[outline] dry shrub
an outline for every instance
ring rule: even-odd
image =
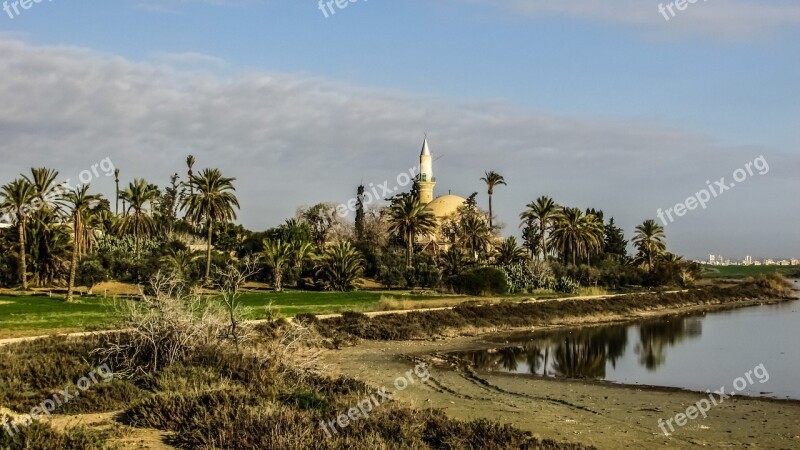
[[[105,346],[94,351],[114,368],[115,374],[132,376],[150,373],[184,360],[200,349],[219,345],[220,337],[225,336],[227,331],[226,319],[217,304],[193,293],[188,293],[181,282],[174,277],[158,274],[152,279],[150,287],[151,294],[141,293],[141,301],[118,303],[123,320],[124,331],[114,335]]]

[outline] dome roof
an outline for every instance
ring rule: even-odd
[[[458,207],[463,206],[467,199],[454,195],[445,195],[436,198],[426,206],[426,210],[431,212],[439,219],[447,217],[451,215],[457,211]]]

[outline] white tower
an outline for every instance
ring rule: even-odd
[[[427,204],[433,201],[433,193],[436,182],[435,178],[433,177],[432,164],[432,157],[426,137],[424,140],[422,150],[420,156],[420,172],[418,184],[420,193],[419,192],[421,204]]]

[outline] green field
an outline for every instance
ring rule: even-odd
[[[293,317],[301,313],[330,314],[351,311],[361,312],[450,306],[477,298],[465,296],[440,294],[420,295],[401,291],[315,292],[291,290],[279,293],[264,291],[244,293],[240,300],[245,318],[251,320],[264,319],[267,315],[267,308],[284,317]],[[66,303],[61,296],[0,296],[0,339],[14,337],[114,328],[118,320],[113,300],[100,297],[79,297],[72,303]],[[506,295],[502,299],[519,299],[534,297],[540,300],[565,296],[551,291],[541,291],[528,294]]]
[[[738,278],[755,277],[761,275],[765,275],[777,273],[792,277],[797,277],[800,273],[800,266],[703,266],[704,269],[703,278]]]

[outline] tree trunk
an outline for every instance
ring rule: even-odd
[[[79,247],[80,220],[76,211],[76,216],[74,220],[74,227],[73,248],[69,279],[69,284],[67,296],[67,302],[72,302],[75,286],[76,270],[78,261]]]
[[[25,242],[25,222],[23,218],[18,218],[18,230],[20,250],[19,251],[19,274],[23,288],[24,289],[28,289],[27,276],[26,249]]]
[[[281,292],[282,290],[282,273],[281,266],[276,264],[274,271],[274,288],[275,292]]]
[[[406,253],[406,264],[407,269],[411,269],[412,267],[413,244],[413,238],[411,234],[412,233],[407,233],[406,242],[407,246]]]
[[[212,225],[211,221],[208,221],[208,226],[207,249],[207,256],[206,269],[205,278],[206,284],[210,282],[211,255],[212,230]]]
[[[489,194],[489,227],[491,231],[493,228],[493,217],[492,194]]]

